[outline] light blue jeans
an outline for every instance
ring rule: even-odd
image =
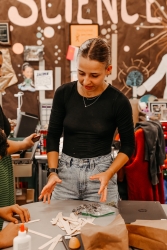
[[[58,175],[62,182],[61,184],[57,184],[52,194],[52,199],[61,200],[70,199],[85,200],[95,202],[100,202],[100,195],[98,195],[98,191],[100,187],[100,180],[90,180],[89,177],[96,174],[106,171],[112,163],[112,159],[111,154],[106,155],[93,158],[88,158],[80,159],[72,157],[62,153],[61,157],[59,161],[58,171]],[[107,199],[106,203],[112,203],[117,204],[119,195],[118,196],[117,177],[116,173],[109,182],[107,190]]]

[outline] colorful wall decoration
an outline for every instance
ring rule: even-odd
[[[22,66],[25,61],[26,49],[34,45],[38,52],[38,45],[43,53],[43,60],[40,54],[37,60],[29,60],[34,70],[49,70],[53,71],[53,82],[55,82],[58,76],[56,72],[60,72],[61,85],[71,80],[70,67],[70,61],[65,58],[70,44],[70,24],[77,24],[88,25],[95,24],[99,24],[99,36],[103,37],[111,46],[113,70],[107,81],[119,89],[129,98],[139,98],[145,94],[152,94],[159,98],[167,98],[167,11],[167,0],[145,0],[141,1],[131,0],[40,0],[0,0],[0,50],[8,49],[11,59],[11,67],[14,71],[16,81],[4,87],[6,93],[3,97],[3,108],[7,116],[12,119],[16,118],[17,98],[13,96],[19,91],[18,85],[24,82],[22,71]],[[34,91],[25,91],[22,109],[26,112],[39,115],[39,99],[40,95],[38,90]],[[47,99],[52,99],[55,91],[55,86],[53,90],[44,90],[44,97]],[[4,23],[9,23],[9,30],[10,34],[6,33]],[[4,36],[9,37],[10,41],[5,43]],[[4,79],[0,78],[0,85]]]

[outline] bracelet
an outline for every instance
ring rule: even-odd
[[[58,174],[58,169],[56,168],[48,168],[47,171],[47,178],[51,173],[55,173]]]
[[[54,175],[58,176],[56,172],[54,172],[50,173],[47,177],[49,181],[50,176]]]

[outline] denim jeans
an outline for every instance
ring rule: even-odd
[[[52,199],[61,200],[70,199],[85,200],[95,202],[100,202],[100,195],[97,194],[101,184],[99,180],[89,180],[90,176],[106,171],[112,163],[112,159],[111,154],[106,155],[93,158],[88,158],[80,159],[72,157],[62,153],[61,157],[59,161],[58,171],[58,175],[62,182],[61,184],[57,184],[52,194]],[[107,190],[107,199],[105,203],[112,203],[117,204],[118,199],[117,174],[115,174],[109,182]]]

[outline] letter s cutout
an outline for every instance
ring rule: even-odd
[[[13,6],[9,8],[8,12],[8,16],[11,22],[19,26],[28,26],[32,25],[37,21],[38,15],[38,9],[36,4],[34,0],[16,0],[18,1],[25,4],[30,8],[32,12],[31,16],[30,16],[26,18],[20,16],[16,7]]]

